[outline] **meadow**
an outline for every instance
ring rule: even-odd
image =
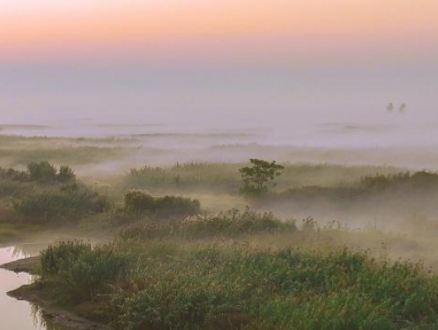
[[[12,150],[2,161],[11,165],[0,167],[0,243],[34,240],[51,241],[51,245],[40,253],[39,263],[34,271],[39,275],[35,283],[23,289],[43,297],[54,305],[119,330],[143,330],[200,329],[204,330],[307,329],[435,329],[438,324],[438,258],[434,252],[438,247],[435,238],[438,233],[435,200],[438,196],[438,176],[435,172],[409,170],[388,166],[356,166],[285,162],[281,175],[268,184],[266,193],[256,196],[243,194],[239,169],[249,164],[245,162],[196,162],[140,166],[120,172],[81,175],[76,173],[76,162],[69,164],[63,153],[78,159],[82,152],[118,150],[130,155],[133,141],[122,147],[117,139],[79,139],[73,144],[71,138],[55,146],[51,138],[4,137],[0,147]],[[45,159],[25,154],[38,144],[59,155]],[[82,157],[85,168],[107,160]]]

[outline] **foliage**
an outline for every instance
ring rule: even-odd
[[[70,167],[66,165],[62,165],[59,169],[59,173],[57,175],[57,180],[63,183],[67,183],[75,181],[76,177],[76,176],[74,172]]]
[[[125,194],[124,198],[125,202],[125,210],[130,213],[135,213],[137,216],[143,213],[147,212],[154,213],[156,208],[155,202],[155,198],[150,195],[140,191],[132,191]]]
[[[294,250],[264,251],[239,248],[232,249],[205,245],[201,247],[167,248],[160,242],[144,245],[139,249],[121,255],[120,248],[132,251],[132,247],[109,245],[94,249],[84,248],[85,252],[67,264],[61,261],[61,270],[52,277],[44,278],[52,283],[58,292],[63,294],[74,302],[94,299],[103,293],[109,294],[112,306],[107,317],[111,319],[115,328],[123,330],[155,329],[160,330],[183,329],[278,329],[282,330],[377,329],[431,329],[438,323],[438,276],[428,273],[419,265],[403,262],[391,262],[373,259],[365,253],[355,253],[344,250],[328,253]],[[135,264],[123,262],[133,259],[130,253],[138,260]],[[122,272],[113,271],[120,261]]]
[[[266,212],[262,213],[254,212],[247,208],[244,212],[234,209],[213,215],[198,216],[186,218],[179,227],[180,234],[187,238],[216,237],[234,237],[242,235],[249,235],[257,233],[265,233],[286,232],[291,233],[297,230],[295,221],[284,222],[277,218],[272,213]]]
[[[57,171],[55,167],[53,165],[46,161],[42,161],[38,163],[34,162],[28,164],[27,168],[31,182],[32,181],[46,182],[55,181],[57,176]]]
[[[41,251],[40,255],[41,275],[44,278],[52,276],[59,274],[63,267],[68,263],[72,263],[76,262],[81,255],[92,250],[91,244],[84,243],[80,241],[62,241],[54,245],[49,245],[45,250]]]
[[[179,217],[183,218],[187,216],[196,214],[200,212],[200,204],[198,200],[190,199],[177,196],[167,196],[155,198],[149,194],[139,191],[132,191],[125,194],[125,210],[130,213],[136,214],[138,216],[142,214],[153,214],[162,217]]]
[[[231,210],[211,215],[197,215],[186,218],[179,222],[154,222],[142,221],[135,223],[123,228],[120,232],[119,236],[122,240],[135,239],[141,240],[150,239],[161,239],[167,237],[173,237],[186,240],[204,238],[232,238],[259,233],[294,233],[297,229],[295,221],[288,221],[284,222],[277,218],[271,213],[259,213],[247,209],[243,212],[236,209]]]
[[[278,164],[274,161],[270,162],[258,159],[250,159],[251,166],[244,167],[239,169],[243,182],[243,186],[240,191],[245,194],[253,194],[257,195],[263,193],[267,191],[267,184],[273,181],[275,177],[279,176],[284,168],[284,166]]]
[[[41,276],[40,281],[50,286],[52,293],[63,293],[57,296],[58,299],[69,303],[75,303],[92,300],[99,295],[110,291],[110,286],[120,278],[127,275],[130,263],[130,259],[114,250],[111,245],[105,245],[94,248],[89,244],[78,242],[61,242],[41,252]]]
[[[24,216],[24,221],[30,221],[34,223],[54,223],[59,224],[74,223],[82,217],[90,214],[101,213],[105,211],[110,207],[110,203],[106,197],[85,188],[77,189],[63,189],[59,191],[53,191],[38,193],[25,197],[19,200],[15,200],[13,204],[13,210],[19,215]]]
[[[193,192],[217,192],[235,195],[242,185],[241,175],[238,170],[247,165],[239,163],[209,163],[191,162],[189,163],[181,163],[171,166],[160,167],[148,166],[132,169],[123,177],[122,189],[144,189],[158,193]],[[377,172],[384,175],[397,173],[399,170],[389,167],[361,166],[346,166],[330,164],[317,164],[296,163],[292,164],[285,164],[280,179],[276,184],[275,190],[279,191],[304,186],[317,186],[328,187],[349,185],[359,181],[361,177],[373,175]]]

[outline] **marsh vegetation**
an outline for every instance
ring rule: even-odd
[[[435,238],[438,228],[435,216],[438,196],[438,174],[432,171],[414,170],[385,166],[292,162],[275,163],[269,157],[261,163],[247,161],[167,163],[126,167],[139,151],[137,143],[144,137],[63,139],[35,137],[1,136],[0,147],[5,151],[0,170],[0,243],[33,240],[49,241],[53,244],[41,252],[37,269],[40,278],[29,288],[55,305],[116,329],[137,330],[203,329],[208,330],[303,329],[433,329],[438,323],[437,269],[438,259],[433,252],[438,247]],[[125,170],[118,166],[94,176],[98,168],[114,162],[125,163]],[[277,165],[270,171],[255,171],[257,165]],[[105,243],[90,244],[97,239]]]

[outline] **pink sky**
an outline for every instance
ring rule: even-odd
[[[2,119],[11,122],[91,117],[111,120],[133,118],[166,122],[172,118],[176,120],[205,117],[205,122],[219,123],[227,112],[230,123],[254,113],[267,115],[252,118],[264,125],[271,118],[288,117],[322,119],[371,117],[370,113],[384,113],[388,102],[408,103],[411,113],[422,111],[434,119],[438,102],[438,0],[125,0],[0,0],[0,112],[8,114]]]
[[[68,4],[53,0],[0,0],[0,55],[0,61],[13,61],[113,59],[165,61],[205,60],[218,59],[222,61],[244,61],[251,57],[256,61],[316,61],[336,59],[342,62],[349,58],[359,61],[368,61],[371,54],[373,61],[431,59],[438,55],[438,1],[434,0],[270,0],[210,1],[193,0],[179,1],[173,0],[127,1],[79,0]]]

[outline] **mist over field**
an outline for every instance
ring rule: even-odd
[[[35,330],[145,330],[357,330],[438,329],[438,33],[438,0],[238,0],[127,0],[19,0],[0,0],[0,264],[0,301],[0,310],[8,312],[8,317],[0,317],[0,329]]]

